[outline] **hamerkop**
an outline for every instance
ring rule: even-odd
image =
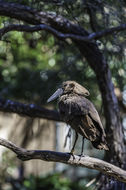
[[[83,136],[81,156],[83,154],[84,138],[85,138],[91,141],[93,146],[98,149],[101,149],[108,150],[108,147],[105,138],[106,137],[104,129],[97,111],[94,106],[85,96],[89,96],[90,94],[88,90],[76,82],[74,81],[65,81],[67,82],[63,82],[61,88],[60,88],[49,98],[47,102],[49,102],[59,97],[59,103],[58,101],[59,111],[62,119],[74,129],[76,133],[75,141],[72,149],[71,152],[73,154],[76,142],[78,138],[78,133]]]

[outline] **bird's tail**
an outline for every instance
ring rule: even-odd
[[[99,141],[101,140],[97,141],[92,141],[93,146],[97,149],[109,150],[107,143],[104,139],[104,141]]]

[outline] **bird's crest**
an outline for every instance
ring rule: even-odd
[[[67,82],[63,82],[62,86],[64,93],[69,93],[69,92],[84,96],[89,96],[90,94],[88,90],[87,89],[76,82],[74,81],[65,81]]]

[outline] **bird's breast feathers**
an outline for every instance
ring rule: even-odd
[[[68,96],[66,97],[65,95],[61,97],[59,101],[59,111],[62,113],[69,115],[84,115],[88,113],[89,111],[88,100],[86,98],[77,96]]]
[[[93,123],[98,127],[101,132],[102,130],[102,132],[105,137],[105,134],[104,129],[102,124],[98,113],[94,106],[89,100],[82,96],[69,96],[63,95],[65,96],[61,96],[59,100],[59,109],[60,113],[62,116],[65,122],[66,122],[70,121],[75,120],[76,117],[81,116],[81,118],[82,118],[86,116],[90,117]]]

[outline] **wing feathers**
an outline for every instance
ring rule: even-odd
[[[91,141],[95,148],[108,150],[105,139],[105,132],[99,116],[97,111],[94,106],[89,100],[84,97],[80,96],[69,96],[66,98],[65,96],[60,98],[59,105],[60,112],[67,123],[69,123],[74,130],[79,133],[86,138]]]

